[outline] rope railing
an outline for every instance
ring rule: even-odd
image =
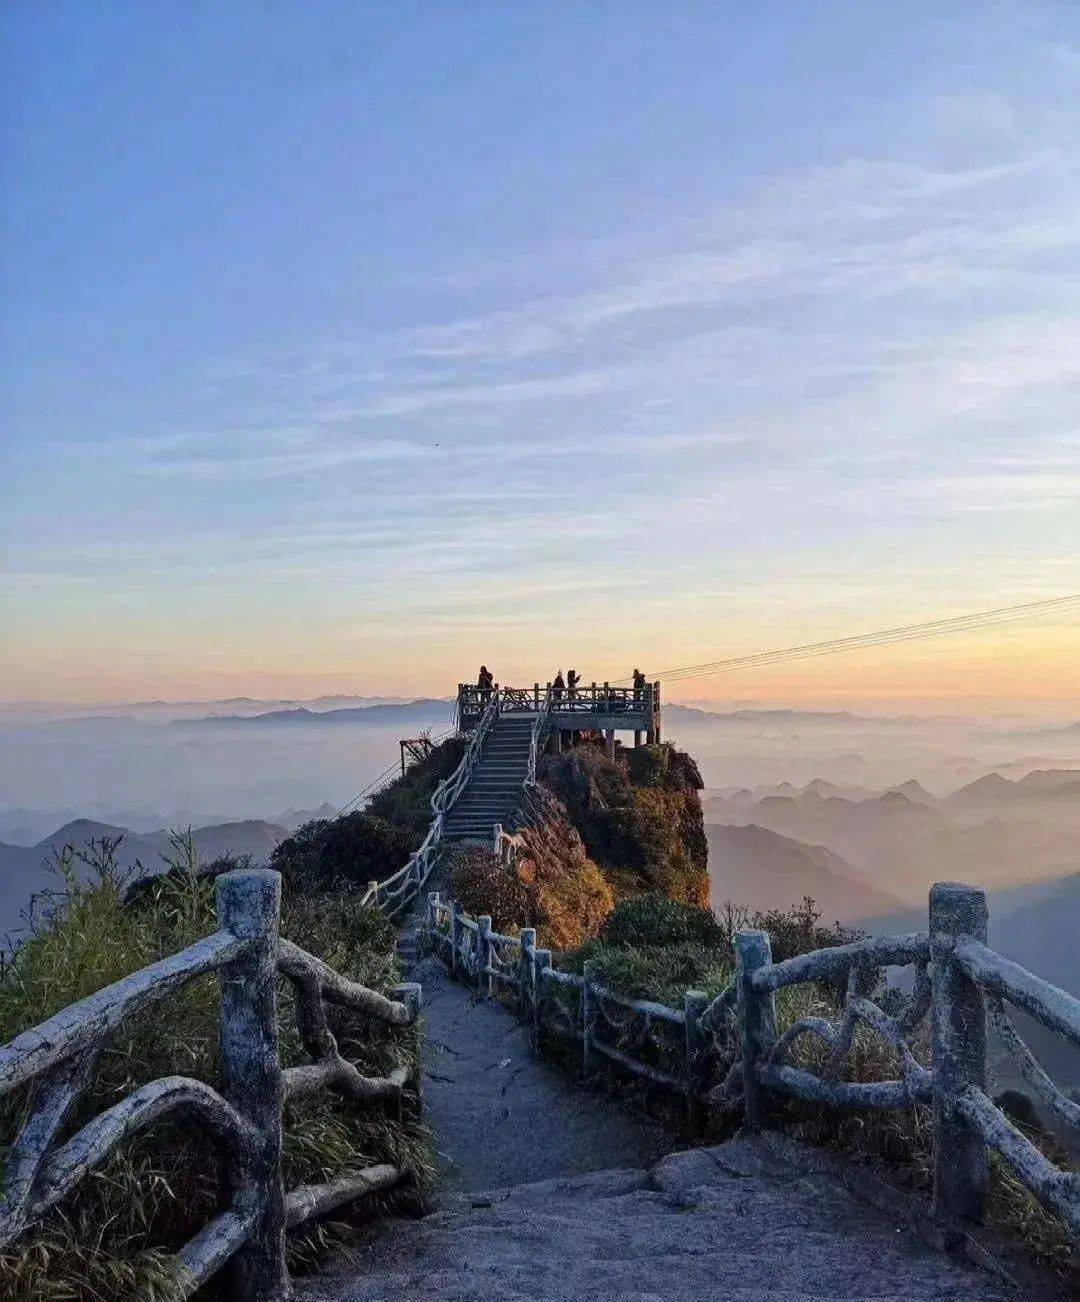
[[[282,1302],[289,1292],[284,1245],[285,1230],[401,1180],[403,1171],[386,1163],[285,1194],[282,1176],[283,1103],[330,1087],[357,1101],[401,1099],[414,1074],[402,1068],[386,1078],[366,1078],[340,1054],[326,1016],[325,1002],[337,1003],[394,1026],[413,1027],[420,1014],[420,986],[402,985],[395,1000],[347,980],[323,962],[279,936],[281,876],[271,870],[237,870],[216,878],[218,931],[178,953],[145,968],[64,1009],[0,1049],[0,1097],[23,1084],[31,1089],[27,1116],[5,1156],[3,1197],[0,1201],[0,1249],[7,1248],[106,1159],[119,1144],[165,1116],[181,1116],[210,1133],[225,1157],[227,1206],[175,1254],[174,1271],[177,1296],[189,1297],[226,1265],[231,1273],[229,1295],[253,1302]],[[129,1019],[200,976],[216,972],[220,983],[220,1079],[216,1086],[184,1076],[163,1077],[140,1086],[60,1142],[111,1035]],[[311,1064],[281,1068],[275,989],[279,972],[295,985],[298,1028]]]
[[[1020,1182],[1080,1239],[1080,1172],[1061,1169],[1008,1119],[988,1093],[987,1027],[994,1032],[1050,1115],[1067,1127],[1080,1129],[1080,1106],[1053,1082],[1015,1029],[1006,1009],[1007,1003],[1072,1044],[1080,1047],[1080,1000],[993,951],[986,945],[987,911],[984,891],[956,883],[937,883],[930,892],[928,932],[867,938],[773,963],[769,934],[755,929],[735,933],[735,977],[711,1002],[701,991],[686,991],[681,1009],[621,994],[604,985],[591,961],[580,975],[555,969],[550,951],[536,947],[536,931],[525,927],[517,937],[495,933],[489,917],[471,918],[437,893],[429,894],[424,929],[427,948],[485,996],[499,998],[528,1025],[537,1052],[556,1046],[559,1060],[578,1054],[585,1079],[604,1066],[685,1100],[690,1127],[697,1130],[710,1106],[738,1107],[748,1128],[763,1129],[776,1117],[775,1101],[783,1095],[835,1110],[890,1111],[931,1104],[934,1147],[934,1211],[947,1222],[981,1221],[986,1199],[989,1149],[994,1149]],[[778,1034],[776,998],[798,986],[842,992],[835,1017],[806,1014]],[[897,1065],[897,1076],[882,1080],[848,1080],[850,1056],[868,1036],[879,1039]],[[910,994],[881,982],[883,968],[911,969]]]

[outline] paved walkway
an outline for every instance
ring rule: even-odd
[[[854,1199],[838,1178],[779,1155],[761,1140],[736,1140],[717,1147],[667,1154],[671,1138],[647,1118],[582,1088],[532,1056],[525,1031],[510,1013],[451,980],[439,961],[415,957],[415,941],[407,927],[400,946],[410,978],[423,982],[427,1039],[424,1061],[425,1111],[439,1141],[440,1177],[436,1211],[420,1220],[392,1221],[378,1228],[349,1272],[297,1282],[297,1296],[312,1302],[705,1302],[821,1302],[1021,1302],[1019,1295],[993,1278],[930,1249],[901,1222]]]
[[[423,1087],[426,1118],[438,1138],[441,1194],[517,1184],[623,1166],[648,1167],[672,1147],[672,1137],[644,1115],[578,1086],[571,1078],[532,1056],[526,1029],[502,1006],[478,999],[469,988],[450,979],[441,962],[428,958],[412,969],[410,979],[422,982],[426,1028]]]
[[[703,1302],[822,1302],[1022,1302],[1018,1296],[989,1277],[930,1250],[896,1224],[853,1199],[835,1179],[792,1171],[757,1142],[733,1141],[727,1145],[669,1155],[650,1171],[624,1169],[449,1197],[440,1211],[418,1222],[393,1222],[375,1240],[351,1276],[307,1282],[298,1291],[310,1302]]]

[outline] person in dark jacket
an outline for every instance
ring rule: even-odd
[[[576,699],[578,686],[580,681],[580,676],[575,669],[569,669],[566,678],[567,698],[572,701]]]
[[[566,686],[561,667],[553,681],[551,689],[552,699],[556,701],[562,701]]]
[[[485,704],[490,701],[493,687],[493,676],[485,665],[481,665],[478,677],[478,684],[479,694],[481,702]]]

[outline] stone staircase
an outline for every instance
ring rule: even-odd
[[[505,821],[518,805],[527,771],[534,714],[501,715],[494,723],[467,785],[447,814],[443,832],[443,841],[476,841],[491,844],[494,823]]]

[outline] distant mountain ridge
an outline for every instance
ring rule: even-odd
[[[450,723],[449,701],[430,698],[399,704],[383,704],[317,711],[302,707],[271,711],[253,715],[231,715],[209,716],[191,720],[176,720],[169,726],[188,727],[202,724],[225,725],[279,725],[302,724],[330,725],[376,723],[412,723],[418,721]]]
[[[714,907],[728,900],[757,909],[786,908],[810,895],[828,920],[849,923],[866,916],[887,912],[900,902],[844,858],[825,847],[791,838],[757,825],[705,825],[709,849],[710,895]]]
[[[150,875],[164,868],[163,855],[171,853],[168,830],[163,829],[149,834],[139,834],[127,828],[86,818],[77,818],[63,825],[33,846],[21,846],[0,842],[0,935],[19,926],[21,914],[33,895],[54,884],[49,869],[50,862],[68,846],[84,851],[88,850],[92,841],[117,840],[116,863],[123,870],[134,870],[137,866]],[[265,863],[277,845],[296,829],[263,820],[251,819],[193,828],[194,845],[201,861],[206,862],[227,854],[250,857],[257,864]]]

